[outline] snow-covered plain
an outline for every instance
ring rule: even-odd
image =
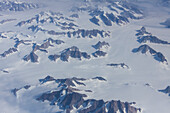
[[[79,0],[32,0],[28,2],[40,4],[39,8],[22,11],[0,11],[0,21],[11,19],[15,20],[6,23],[0,24],[0,33],[8,38],[0,38],[0,54],[12,47],[16,44],[14,39],[17,38],[24,40],[32,40],[32,43],[43,44],[44,40],[49,38],[62,40],[66,43],[60,45],[52,44],[55,46],[45,49],[49,52],[47,53],[40,51],[35,51],[39,58],[37,63],[23,61],[23,57],[32,51],[32,45],[26,45],[22,44],[18,46],[18,51],[10,54],[5,57],[0,58],[0,107],[1,105],[0,113],[53,113],[61,110],[56,106],[51,106],[48,101],[40,102],[36,100],[36,96],[44,92],[48,91],[49,86],[45,85],[42,89],[35,88],[39,84],[38,80],[43,78],[49,75],[57,79],[62,78],[66,78],[79,77],[89,79],[98,76],[106,78],[107,82],[100,82],[92,81],[85,83],[87,84],[86,88],[91,90],[94,92],[88,93],[88,99],[103,99],[104,101],[115,100],[120,100],[124,102],[136,102],[135,107],[142,109],[142,113],[170,113],[170,96],[157,91],[166,88],[170,83],[170,66],[157,61],[149,54],[133,53],[132,50],[140,46],[135,35],[139,29],[143,26],[151,33],[163,40],[170,42],[169,28],[165,27],[160,24],[170,17],[170,9],[157,4],[157,0],[150,2],[143,0],[134,0],[133,3],[138,5],[139,9],[143,10],[144,18],[137,20],[130,20],[130,22],[124,25],[113,24],[112,26],[107,26],[101,22],[99,27],[89,21],[91,16],[86,11],[78,12],[72,12],[71,9],[85,4]],[[27,20],[43,11],[46,12],[50,11],[62,13],[64,17],[67,17],[73,19],[80,29],[90,30],[95,29],[107,31],[110,31],[110,37],[103,37],[99,36],[92,38],[77,38],[73,37],[69,38],[63,35],[51,35],[45,32],[39,31],[35,33],[27,28],[32,25],[32,23],[21,26],[22,27],[16,26],[19,22]],[[92,55],[96,50],[91,46],[100,41],[105,41],[109,43],[110,47],[104,50],[108,53],[105,57],[95,58],[91,55],[91,59],[84,59],[80,61],[79,59],[70,58],[68,63],[60,60],[54,61],[49,60],[48,56],[52,54],[60,54],[61,51],[72,46],[77,46],[82,51]],[[170,45],[146,43],[151,47],[160,52],[164,55],[169,63],[170,59]],[[39,24],[44,28],[48,30],[62,31],[59,27],[52,23]],[[15,88],[20,88],[28,84],[34,87],[25,91],[23,90],[16,96],[10,91]],[[106,65],[111,63],[116,63],[114,64],[124,63],[128,65],[130,69],[109,67]],[[68,17],[75,13],[79,14],[79,18],[74,18]],[[10,72],[6,73],[1,70]],[[20,0],[26,2],[26,0]],[[35,21],[33,24],[37,24]]]

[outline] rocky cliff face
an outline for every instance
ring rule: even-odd
[[[10,54],[14,53],[18,51],[16,48],[11,48],[9,49],[3,53],[1,54],[0,55],[1,57],[5,57]]]
[[[15,44],[14,47],[17,48],[22,44],[27,45],[31,45],[29,44],[33,41],[31,40],[20,40],[17,38],[13,39],[15,40]]]
[[[52,45],[53,43],[59,45],[65,43],[64,41],[60,40],[55,40],[51,38],[48,38],[48,39],[44,41],[45,42],[40,45],[35,43],[34,43],[32,47],[33,48],[29,55],[24,56],[23,60],[28,61],[34,62],[32,63],[38,62],[38,55],[35,54],[35,52],[39,50],[39,51],[47,53],[49,52],[45,49],[48,49],[50,47],[54,47],[54,45]]]
[[[99,51],[97,51],[91,54],[95,57],[103,57],[107,55],[107,53],[103,51],[97,50]]]
[[[29,20],[19,22],[16,26],[23,27],[23,26],[27,26],[28,29],[36,33],[40,31],[46,33],[50,35],[65,36],[69,38],[73,37],[76,38],[83,38],[87,37],[90,38],[94,38],[99,36],[103,38],[105,37],[109,37],[111,33],[103,30],[93,29],[90,30],[90,29],[81,28],[81,26],[78,26],[74,19],[70,18],[73,16],[71,15],[71,17],[67,17],[63,16],[63,14],[50,11],[46,11],[48,12],[42,12],[39,14],[35,15],[35,17],[28,19]],[[51,25],[54,25],[58,30],[55,29],[51,30],[43,28],[47,23]],[[72,15],[74,16],[75,15],[77,14]]]
[[[55,90],[50,90],[41,94],[40,95],[36,97],[36,100],[40,102],[48,101],[49,102],[51,106],[59,106],[61,112],[71,113],[74,109],[75,112],[82,113],[115,113],[119,112],[124,113],[137,113],[141,111],[141,110],[142,109],[133,107],[132,104],[135,104],[135,102],[130,103],[126,102],[122,102],[119,100],[104,101],[103,99],[99,100],[93,99],[85,99],[86,96],[87,98],[87,94],[80,93],[82,90],[77,88],[77,86],[82,86],[86,87],[85,81],[88,81],[88,79],[80,78],[74,78],[76,77],[71,78],[59,79],[54,79],[53,77],[49,76],[48,76],[43,79],[40,79],[40,85],[45,86],[46,83],[50,84],[51,82],[54,86],[54,84],[57,84],[57,88],[56,86]],[[12,90],[13,94],[17,96],[17,95],[22,89],[27,90],[32,90],[29,88],[33,86],[27,85],[21,88],[16,88]],[[96,77],[92,79],[95,80],[107,82],[105,81],[107,80],[101,77]],[[89,94],[91,92],[93,92],[88,90]],[[83,91],[87,92],[87,90],[85,90]]]
[[[48,34],[53,35],[63,35],[68,37],[71,38],[71,37],[76,38],[87,38],[85,37],[90,38],[94,38],[98,36],[102,37],[103,38],[111,36],[110,35],[110,33],[102,30],[95,29],[91,30],[79,29],[78,30],[65,32],[57,32],[53,30],[49,31],[47,31]]]
[[[107,3],[107,5],[103,6],[101,6],[93,1],[92,2],[96,5],[92,6],[90,3],[91,1],[88,1],[86,4],[86,5],[80,7],[75,7],[73,8],[73,12],[88,12],[91,17],[89,20],[94,24],[100,26],[101,26],[101,22],[102,23],[107,26],[111,26],[115,24],[121,25],[129,23],[130,20],[135,19],[139,19],[143,18],[143,12],[137,8],[134,4],[131,4],[127,2],[123,1],[119,2],[115,1],[107,1],[103,2],[104,4]],[[88,3],[91,5],[87,5]]]
[[[138,40],[136,40],[140,43],[147,43],[148,42],[158,44],[170,44],[168,41],[165,41],[160,39],[155,36],[154,37],[151,33],[147,32],[145,27],[143,27],[139,30],[136,31],[139,32],[135,35],[138,36]]]
[[[107,66],[109,66],[117,68],[122,68],[129,69],[129,66],[124,63],[118,63],[120,64],[112,63],[111,64],[107,64]]]
[[[164,41],[160,39],[155,36],[152,36],[152,34],[148,32],[147,32],[145,27],[143,27],[139,30],[136,30],[137,32],[136,36],[138,36],[138,43],[146,43],[148,42],[156,44],[167,44],[169,45],[170,43],[166,41]],[[131,51],[134,53],[141,52],[143,54],[147,54],[147,53],[151,54],[154,58],[156,60],[167,65],[168,65],[168,62],[164,55],[160,52],[158,52],[152,48],[148,45],[146,44],[142,44],[144,45],[139,46],[141,47],[135,48]]]
[[[33,52],[32,52],[28,55],[24,56],[23,60],[27,61],[31,60],[30,61],[34,63],[37,62],[38,62],[38,56]]]
[[[55,55],[57,54],[51,55],[50,54],[49,59],[53,61],[57,61],[55,60],[59,58],[63,61],[69,62],[67,61],[69,61],[69,57],[74,58],[78,58],[76,59],[82,60],[82,58],[89,59],[92,57],[85,52],[81,52],[78,47],[74,46],[71,47],[66,49],[62,51],[60,55]]]
[[[39,8],[39,5],[38,4],[28,3],[22,2],[8,1],[4,1],[0,2],[0,11],[22,11],[26,10],[31,9]]]
[[[101,48],[106,48],[106,49],[110,47],[109,43],[104,41],[102,42],[100,41],[96,44],[91,46],[94,48],[98,50],[103,49]]]
[[[163,63],[168,64],[168,63],[164,55],[160,52],[158,52],[153,49],[149,46],[145,44],[146,45],[142,45],[138,48],[133,49],[132,52],[137,53],[137,52],[141,52],[143,54],[147,54],[147,53],[151,54],[154,58],[156,60]]]
[[[46,24],[48,24],[46,23],[51,24],[57,26],[59,28],[64,30],[65,29],[69,28],[73,30],[77,27],[79,27],[73,22],[75,21],[71,19],[63,16],[63,14],[50,11],[45,11],[47,12],[41,12],[33,17],[27,20],[22,21],[16,24],[18,25],[15,25],[21,27],[25,25],[31,26],[29,25],[34,26]],[[29,28],[31,29],[34,27],[30,28],[32,27]]]
[[[158,91],[169,95],[170,97],[170,86],[167,86],[165,89],[159,90]]]

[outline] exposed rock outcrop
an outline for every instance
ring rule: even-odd
[[[22,11],[26,10],[31,9],[39,8],[38,4],[29,3],[21,2],[11,1],[8,0],[0,2],[0,11]]]
[[[164,41],[160,39],[155,36],[152,36],[152,34],[148,32],[147,32],[145,27],[143,27],[139,30],[136,31],[139,32],[135,35],[138,36],[138,40],[136,40],[140,43],[146,43],[148,42],[158,44],[170,44],[169,42],[165,41]],[[166,65],[168,64],[167,60],[164,55],[160,52],[158,52],[150,47],[150,46],[145,44],[143,45],[142,45],[139,47],[132,50],[133,53],[141,52],[143,54],[149,53],[150,54],[154,57],[154,59],[162,63],[165,63]]]
[[[92,6],[90,2],[87,2],[86,5],[82,5],[81,7],[75,7],[71,10],[74,12],[88,12],[91,17],[89,20],[94,24],[100,26],[102,23],[107,26],[112,26],[114,24],[122,25],[128,23],[129,23],[130,20],[135,19],[142,19],[143,17],[143,12],[134,5],[124,1],[119,2],[115,1],[114,1],[109,0],[102,3],[107,5],[103,6],[98,5],[100,4],[95,4],[95,6]],[[91,5],[88,5],[89,4]]]
[[[158,90],[158,91],[169,95],[170,97],[170,86],[167,86],[166,88],[162,90]]]
[[[107,53],[99,50],[91,54],[95,57],[103,57],[107,55]]]
[[[17,43],[13,46],[16,48],[18,48],[18,46],[22,44],[27,45],[32,45],[29,43],[33,41],[29,40],[19,40],[18,38],[14,39],[16,40],[15,43]]]
[[[57,61],[55,60],[59,58],[63,61],[69,62],[68,61],[70,56],[72,58],[78,58],[76,59],[82,60],[82,58],[89,59],[92,57],[85,52],[81,52],[78,47],[74,46],[71,47],[66,49],[62,51],[60,55],[55,55],[57,54],[53,55],[50,55],[49,58],[50,60],[55,61]]]
[[[94,29],[92,30],[79,29],[75,31],[61,32],[56,32],[52,30],[53,31],[48,31],[48,34],[53,35],[64,35],[70,38],[72,37],[81,38],[86,38],[84,37],[93,38],[99,36],[103,38],[108,37],[110,36],[110,32],[108,32],[101,30]]]
[[[165,41],[160,39],[155,36],[154,37],[151,33],[147,32],[145,27],[143,27],[139,30],[136,31],[139,32],[135,35],[138,36],[138,40],[136,40],[140,43],[147,43],[147,42],[159,44],[170,44],[168,41]]]
[[[107,81],[105,78],[101,77],[95,77],[91,79],[95,79],[103,81]]]
[[[0,55],[1,57],[5,57],[10,54],[14,53],[18,51],[16,48],[11,48],[9,49],[3,53],[1,54]]]
[[[64,41],[60,40],[55,40],[51,38],[47,38],[49,39],[45,40],[43,44],[39,45],[35,43],[34,43],[32,48],[33,48],[32,52],[28,55],[24,56],[23,60],[27,61],[31,60],[30,61],[34,63],[37,62],[38,62],[38,55],[37,55],[34,53],[38,50],[42,52],[48,53],[48,51],[46,49],[50,47],[54,47],[54,45],[52,45],[53,43],[59,45],[65,43]],[[56,58],[54,55],[54,60]]]
[[[129,103],[127,102],[122,102],[119,100],[104,101],[103,99],[98,100],[94,99],[86,99],[84,98],[88,96],[86,95],[92,92],[89,90],[84,90],[87,94],[84,94],[79,92],[83,90],[78,89],[76,87],[80,85],[86,87],[86,85],[87,84],[83,83],[89,79],[79,78],[72,77],[74,78],[58,79],[54,79],[53,77],[49,76],[48,76],[43,79],[40,79],[40,87],[45,86],[46,83],[50,84],[51,82],[54,86],[54,84],[57,84],[56,88],[43,93],[36,96],[36,100],[40,102],[48,101],[49,102],[51,106],[58,106],[61,111],[62,112],[71,113],[74,108],[74,112],[83,113],[115,113],[119,112],[124,113],[136,113],[141,112],[141,109],[139,108],[134,107],[131,105],[136,103],[134,102]],[[17,96],[18,92],[22,89],[26,90],[29,89],[30,86],[28,85],[18,89],[16,87],[15,89],[11,91]],[[97,79],[102,81],[106,81],[104,78],[100,77],[95,77],[94,80]],[[45,87],[48,88],[50,87]]]
[[[139,30],[135,30],[139,33],[136,33],[136,36],[149,35],[151,35],[151,33],[147,32],[145,27],[143,27]]]
[[[41,28],[40,24],[44,24],[46,23],[53,24],[63,30],[75,30],[78,26],[73,22],[75,21],[71,19],[63,16],[63,14],[50,11],[45,11],[47,12],[42,12],[36,15],[35,16],[35,17],[28,19],[29,20],[19,22],[16,26],[20,26],[20,27],[24,25],[28,25],[31,26],[27,28],[30,29],[34,32],[36,32],[40,30],[43,31],[47,31],[45,30],[42,28]],[[34,23],[35,21],[36,23],[36,24]]]
[[[55,40],[51,38],[46,39],[48,40],[48,42],[54,43],[58,45],[65,43],[64,41],[60,40]]]
[[[145,44],[143,45],[142,45],[138,48],[133,49],[132,52],[137,53],[137,52],[141,52],[143,54],[150,53],[154,58],[156,60],[163,63],[168,64],[168,63],[164,55],[160,52],[158,52],[153,49],[149,46]]]
[[[107,64],[107,66],[109,66],[119,68],[124,68],[129,69],[129,66],[124,63],[120,63],[118,64],[110,63],[112,64]]]
[[[38,62],[38,56],[33,52],[32,52],[28,55],[24,56],[23,60],[27,61],[31,60],[30,61],[34,63],[37,62]]]
[[[103,42],[99,41],[96,45],[92,45],[92,47],[99,50],[103,48],[108,48],[110,46],[109,43],[108,43],[104,41]]]

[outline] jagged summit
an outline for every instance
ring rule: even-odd
[[[145,44],[143,45],[142,45],[138,48],[133,49],[132,52],[137,53],[137,52],[141,52],[143,54],[147,54],[147,53],[151,54],[154,58],[156,60],[163,63],[168,64],[167,60],[164,55],[160,52],[158,52],[153,49],[149,46]]]
[[[26,26],[25,27],[35,33],[39,32],[40,31],[47,34],[52,35],[61,36],[65,36],[69,38],[73,37],[78,38],[84,38],[86,37],[91,38],[98,37],[98,35],[103,38],[108,37],[110,37],[110,33],[111,32],[97,29],[87,29],[83,28],[76,23],[75,20],[69,17],[67,17],[60,13],[49,11],[45,11],[47,12],[42,12],[36,15],[36,16],[25,21],[25,20],[18,23],[16,26],[22,27]],[[49,30],[49,25],[47,28],[47,24],[51,25]],[[54,27],[51,27],[52,26]]]
[[[158,44],[170,44],[168,41],[165,41],[160,39],[155,36],[154,37],[151,33],[147,32],[145,27],[143,27],[139,30],[136,31],[139,32],[135,35],[138,36],[138,40],[136,40],[140,43],[147,43],[148,42]]]
[[[91,46],[94,48],[98,50],[105,48],[103,49],[107,48],[106,49],[110,47],[109,43],[104,41],[103,42],[100,41],[96,44]]]
[[[78,47],[74,46],[71,47],[66,49],[62,51],[60,55],[55,55],[57,54],[51,55],[50,54],[49,59],[53,61],[55,61],[59,58],[63,61],[67,61],[68,62],[69,61],[69,57],[74,58],[78,58],[76,59],[82,60],[82,58],[89,59],[91,58],[90,54],[89,56],[88,53],[84,52],[81,52]]]
[[[74,22],[74,20],[67,17],[63,17],[65,16],[61,13],[59,13],[51,11],[49,11],[43,12],[45,11],[38,13],[40,14],[35,15],[35,17],[28,19],[29,20],[19,22],[16,26],[20,26],[20,27],[25,25],[29,25],[31,27],[28,27],[28,29],[32,29],[32,31],[35,31],[36,26],[38,27],[42,27],[40,26],[43,25],[46,23],[52,24],[63,30],[67,30],[71,29],[73,30],[77,28],[78,27]]]
[[[131,50],[134,52],[141,52],[142,54],[146,54],[148,52],[151,54],[155,54],[157,52],[149,46],[145,44],[143,45],[142,45],[138,48]]]
[[[135,30],[139,33],[136,33],[136,36],[149,35],[151,35],[151,33],[147,32],[145,27],[143,27],[139,30]]]
[[[22,2],[12,1],[8,0],[4,0],[0,2],[0,11],[22,11],[26,10],[31,9],[39,8],[39,5],[37,4]]]
[[[30,54],[24,56],[23,60],[27,61],[31,60],[30,61],[34,63],[37,62],[38,62],[38,54],[37,56],[35,52],[39,50],[39,51],[47,53],[49,52],[45,49],[48,49],[50,47],[54,47],[53,43],[54,44],[59,45],[65,43],[64,41],[60,40],[55,40],[51,38],[48,38],[48,39],[44,41],[45,42],[40,45],[36,43],[33,43],[32,50],[30,53]]]
[[[104,7],[99,4],[95,5],[94,7],[90,5],[86,5],[78,7],[74,7],[72,10],[75,12],[88,12],[91,17],[89,20],[94,24],[101,26],[101,23],[105,24],[107,26],[111,26],[115,24],[122,25],[129,23],[130,20],[135,19],[141,19],[143,18],[143,14],[141,10],[140,10],[134,5],[127,2],[120,1],[122,2],[113,1],[107,0],[109,1],[103,1],[103,4],[107,4],[108,5],[104,5]]]
[[[8,50],[1,54],[0,55],[1,57],[5,57],[9,55],[10,54],[14,53],[18,51],[16,48],[12,48],[8,49]]]
[[[37,94],[40,96],[36,96],[36,100],[40,102],[44,102],[47,101],[49,102],[51,106],[58,106],[60,111],[63,112],[71,113],[74,109],[74,112],[87,113],[91,112],[94,113],[114,113],[118,112],[127,113],[136,113],[141,112],[141,109],[140,108],[136,108],[131,105],[135,103],[135,102],[130,103],[128,102],[122,102],[119,100],[104,101],[103,99],[98,100],[94,99],[85,99],[85,97],[89,96],[86,94],[80,93],[81,89],[78,89],[78,86],[82,86],[86,87],[85,81],[88,81],[88,79],[80,78],[72,77],[74,78],[58,79],[54,79],[53,77],[49,76],[48,76],[43,79],[40,79],[40,86],[35,88],[40,90],[41,87],[45,87],[46,86],[45,83],[49,82],[48,85],[50,85],[50,83],[54,85],[54,83],[58,86],[54,88],[56,89],[50,89],[50,87],[46,87],[47,90],[48,88],[48,91],[41,94]],[[13,89],[12,91],[14,95],[18,96],[18,93],[23,94],[29,93],[29,91],[27,92],[20,92],[20,90],[28,90],[28,88],[31,92],[30,86],[31,87],[33,86],[27,85],[26,86],[16,89],[18,88]],[[96,77],[92,79],[94,80],[99,79],[97,80],[106,82],[105,81],[107,80],[102,77]],[[87,90],[84,90],[87,94]],[[91,91],[88,90],[89,94]]]

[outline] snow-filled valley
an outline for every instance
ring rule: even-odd
[[[28,1],[24,0],[0,0],[0,107],[1,105],[0,113],[169,113],[170,111],[170,49],[170,36],[169,32],[170,4],[169,0],[154,0],[150,1],[144,0],[32,0]]]

